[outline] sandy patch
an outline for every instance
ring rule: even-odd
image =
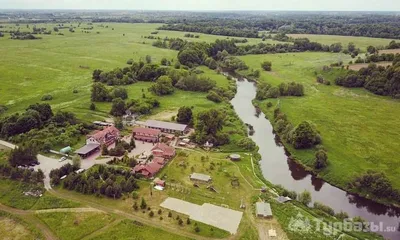
[[[361,69],[362,68],[366,68],[371,63],[361,63],[359,64],[355,64],[349,65],[349,69],[357,71]],[[392,62],[378,62],[380,63],[375,63],[379,66],[384,66],[384,67],[392,65]]]

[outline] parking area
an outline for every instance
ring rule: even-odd
[[[217,206],[212,204],[206,203],[200,206],[189,202],[174,198],[169,197],[165,201],[160,204],[161,207],[177,212],[187,215],[193,220],[201,222],[230,232],[232,234],[236,234],[238,228],[243,214],[242,212],[234,210],[227,208]]]

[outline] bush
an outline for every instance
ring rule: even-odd
[[[272,69],[272,63],[269,61],[265,61],[261,63],[261,67],[266,71],[271,71]]]
[[[268,102],[267,105],[268,109],[269,108],[273,106],[272,102]]]
[[[323,150],[318,150],[315,154],[315,163],[314,165],[315,169],[321,169],[325,168],[328,164],[328,158],[327,153]]]
[[[292,137],[292,142],[293,146],[297,149],[303,149],[310,148],[316,144],[320,143],[321,139],[318,133],[313,126],[309,122],[305,121],[304,121],[298,125],[294,130]]]
[[[214,102],[219,103],[223,101],[223,98],[214,91],[212,90],[210,90],[207,95],[207,99]]]
[[[315,202],[314,204],[314,208],[322,211],[332,216],[336,215],[335,214],[334,210],[330,207],[323,204],[319,202]]]
[[[49,94],[45,94],[47,95],[43,95],[41,99],[41,101],[49,101],[53,99],[53,96]]]
[[[311,195],[309,191],[305,190],[298,196],[299,200],[298,198],[299,202],[300,202],[307,206],[310,204],[312,199],[311,200]]]

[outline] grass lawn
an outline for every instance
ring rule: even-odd
[[[106,230],[95,236],[91,239],[101,240],[102,239],[106,240],[113,239],[123,239],[140,240],[144,239],[153,240],[163,239],[164,240],[184,240],[189,238],[184,237],[167,232],[158,228],[154,228],[149,226],[144,225],[140,223],[129,220],[123,220],[115,226]]]
[[[327,150],[330,164],[327,169],[321,173],[326,180],[343,187],[357,174],[361,174],[369,170],[384,171],[396,188],[400,188],[400,183],[396,180],[400,173],[400,169],[397,165],[398,140],[400,136],[400,126],[397,121],[400,116],[399,100],[394,100],[388,97],[377,96],[362,89],[349,89],[334,85],[334,80],[339,70],[335,70],[328,73],[324,73],[325,77],[331,81],[332,85],[328,86],[316,83],[316,72],[321,72],[321,66],[340,60],[347,61],[349,57],[342,54],[320,53],[307,53],[263,55],[250,55],[241,57],[251,68],[260,69],[260,62],[264,60],[272,61],[272,72],[262,72],[260,80],[276,85],[282,82],[289,82],[293,81],[302,83],[305,87],[305,97],[283,97],[279,99],[282,112],[287,114],[289,121],[296,125],[305,120],[312,121],[320,132],[322,137],[322,143]],[[314,150],[295,150],[290,148],[294,155],[305,164],[312,166],[314,158]],[[259,104],[271,119],[273,108],[267,109],[266,104],[269,100],[276,105],[277,101],[268,99]]]
[[[39,198],[31,196],[27,196],[22,193],[25,191],[29,191],[32,187],[28,184],[23,183],[4,179],[0,179],[0,202],[5,205],[16,208],[21,209],[27,210],[32,208],[38,200]]]
[[[115,219],[112,216],[104,213],[94,212],[52,212],[48,213],[39,213],[35,215],[48,226],[60,239],[71,240],[76,239],[80,239],[111,223]]]
[[[356,47],[361,49],[362,51],[366,51],[367,47],[372,45],[373,46],[387,46],[393,39],[376,38],[362,37],[350,36],[328,35],[306,34],[288,34],[288,36],[295,38],[307,38],[311,41],[320,42],[318,43],[329,45],[340,42],[342,45],[344,49],[347,48],[348,43],[353,42],[356,46]]]

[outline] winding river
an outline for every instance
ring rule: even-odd
[[[383,224],[383,231],[377,231],[386,238],[396,240],[400,239],[400,232],[396,230],[400,222],[400,210],[383,205],[359,196],[348,193],[317,178],[308,172],[300,165],[290,160],[284,148],[273,131],[272,125],[262,112],[259,116],[255,116],[255,107],[251,104],[256,94],[256,88],[255,84],[244,79],[237,80],[237,93],[231,102],[237,114],[244,123],[251,124],[254,128],[255,132],[251,137],[259,147],[259,152],[263,158],[260,163],[263,175],[266,179],[274,184],[279,184],[290,190],[293,190],[299,193],[306,189],[311,193],[313,201],[321,202],[333,208],[337,212],[343,211],[348,213],[350,217],[360,216],[370,222],[377,224]]]

